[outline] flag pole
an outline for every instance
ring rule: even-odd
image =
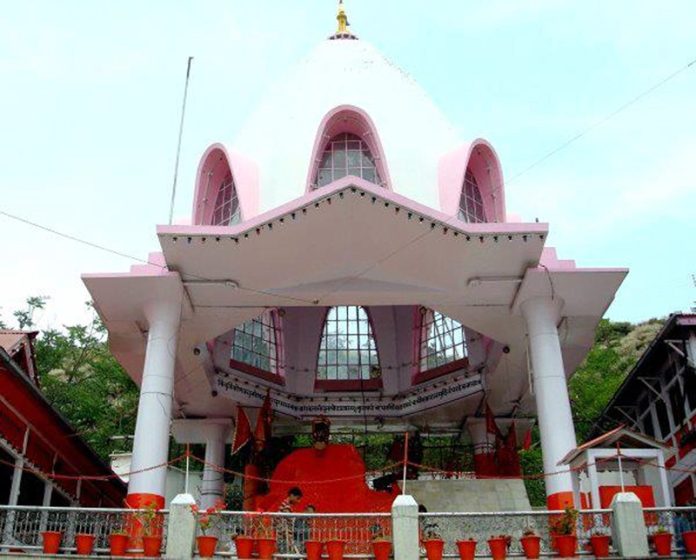
[[[406,494],[407,465],[408,467],[408,448],[409,436],[408,432],[405,432],[404,458],[403,465],[403,473],[402,490],[402,494]]]
[[[618,463],[619,473],[621,492],[623,493],[625,492],[625,488],[623,472],[622,465],[622,457],[621,453],[620,444],[621,443],[617,442],[617,451]]]
[[[179,163],[183,130],[189,80],[192,61],[194,57],[190,56],[188,58],[184,92],[181,113],[178,137],[173,179],[169,218],[169,225],[171,225],[173,220],[174,207],[177,183]]]

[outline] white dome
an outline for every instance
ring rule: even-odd
[[[313,147],[323,118],[333,109],[342,105],[352,105],[366,112],[372,120],[382,144],[393,191],[434,208],[439,208],[438,189],[438,163],[441,157],[451,151],[460,143],[454,129],[415,81],[388,60],[369,44],[361,40],[326,40],[319,45],[283,79],[279,81],[242,128],[232,147],[258,164],[260,185],[260,212],[272,209],[305,193]]]

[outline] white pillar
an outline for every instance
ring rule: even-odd
[[[393,556],[395,560],[419,560],[420,554],[418,504],[412,496],[408,495],[399,495],[394,501],[392,505],[392,528]]]
[[[492,439],[488,432],[486,419],[482,418],[468,418],[466,424],[472,441],[474,452],[474,464],[476,475],[490,476],[495,474],[495,448],[491,440]]]
[[[641,503],[637,496],[633,493],[618,493],[613,497],[611,508],[613,513],[611,526],[613,547],[617,550],[619,556],[624,558],[637,557],[648,557],[649,553],[645,520]]]
[[[539,297],[524,301],[520,307],[526,322],[529,340],[529,348],[533,373],[533,386],[536,402],[542,448],[544,471],[547,475],[567,468],[557,464],[571,450],[576,447],[576,441],[560,344],[557,327],[562,302],[546,297]],[[573,484],[570,472],[545,477],[548,509],[562,509],[573,501]]]
[[[193,557],[194,544],[196,535],[197,523],[191,510],[191,506],[195,504],[195,499],[189,494],[179,494],[171,502],[167,528],[167,540],[165,558],[173,560],[187,560]]]
[[[170,426],[173,395],[175,361],[181,309],[181,299],[153,302],[144,309],[149,325],[148,339],[139,400],[131,466],[132,473],[129,479],[128,504],[132,507],[140,507],[154,502],[159,508],[164,506],[166,475],[166,467],[151,469],[151,467],[164,464],[168,459]]]
[[[218,424],[212,424],[207,427],[205,455],[205,459],[206,465],[204,466],[200,498],[202,508],[207,508],[213,506],[219,501],[224,500],[224,473],[214,467],[224,467],[225,449],[225,444],[229,429],[226,425]]]

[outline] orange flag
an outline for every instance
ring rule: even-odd
[[[258,415],[254,435],[256,442],[266,442],[271,438],[272,430],[272,407],[270,395],[270,389],[268,389],[263,403]]]
[[[250,423],[246,414],[241,406],[238,406],[237,411],[237,416],[235,430],[231,453],[233,455],[236,453],[251,439],[252,435]]]

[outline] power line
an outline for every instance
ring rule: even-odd
[[[605,124],[610,120],[650,94],[662,86],[690,68],[696,63],[696,58],[687,64],[664,78],[660,81],[623,104],[613,111],[591,125],[580,131],[526,167],[511,177],[507,182],[508,184],[520,177],[566,148],[593,130]]]

